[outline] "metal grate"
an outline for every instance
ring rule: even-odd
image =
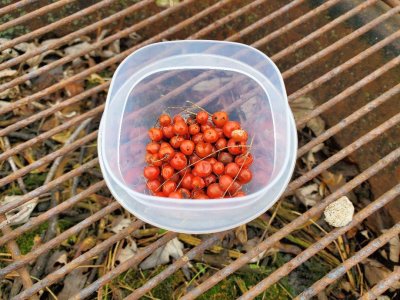
[[[96,80],[96,73],[108,74],[129,54],[145,45],[165,39],[223,39],[247,43],[263,51],[273,59],[282,71],[291,104],[295,107],[303,97],[311,97],[317,106],[295,120],[300,131],[311,119],[322,116],[330,127],[313,138],[306,138],[307,133],[301,133],[296,172],[281,201],[287,201],[300,188],[326,171],[348,159],[359,164],[359,173],[277,231],[269,231],[265,239],[183,295],[182,299],[192,299],[199,296],[238,270],[296,230],[317,219],[328,204],[366,184],[370,183],[374,201],[359,203],[352,223],[328,232],[243,294],[239,299],[251,299],[259,295],[372,215],[386,207],[386,216],[397,222],[391,213],[398,206],[400,142],[398,138],[400,115],[399,1],[351,1],[339,0],[317,1],[300,0],[284,1],[258,0],[254,1],[214,0],[202,1],[186,0],[160,9],[153,0],[131,1],[124,5],[114,0],[90,1],[59,0],[54,2],[22,0],[0,8],[0,15],[5,21],[0,26],[1,33],[13,35],[13,28],[28,27],[29,32],[17,33],[14,38],[0,43],[0,53],[12,53],[0,63],[0,71],[15,70],[19,73],[1,81],[0,94],[30,84],[31,93],[20,90],[11,102],[0,106],[1,174],[0,185],[4,191],[18,186],[24,195],[0,206],[0,245],[5,245],[10,255],[0,271],[1,278],[21,279],[23,287],[13,299],[38,299],[40,291],[50,293],[50,287],[78,268],[89,265],[91,279],[72,299],[84,299],[97,294],[104,298],[101,288],[124,272],[136,266],[157,249],[179,235],[172,232],[164,233],[141,249],[134,257],[99,274],[96,266],[102,263],[107,251],[146,225],[139,220],[85,249],[63,266],[47,276],[33,276],[44,272],[35,268],[40,260],[47,260],[50,253],[71,237],[89,228],[103,226],[104,218],[117,212],[124,214],[119,204],[106,196],[106,186],[99,173],[98,161],[94,147],[97,136],[98,121],[104,108],[105,93],[109,86],[109,80]],[[390,228],[365,245],[361,245],[327,274],[301,293],[296,299],[307,299],[319,293],[373,253],[380,249],[400,233],[400,222]],[[97,197],[96,210],[80,218],[63,231],[45,237],[26,254],[22,254],[15,240],[45,222],[50,222],[91,197]],[[201,242],[130,294],[127,299],[137,299],[145,295],[163,281],[226,237],[229,231],[200,238]],[[123,47],[112,55],[91,61],[89,66],[73,74],[66,72],[56,75],[57,71],[94,51],[108,47],[125,39]],[[66,55],[26,70],[25,66],[42,55],[69,45],[85,35],[95,37],[93,42]],[[302,169],[300,161],[321,143],[334,143],[342,149],[330,154],[317,165]],[[38,124],[38,129],[50,117],[78,103],[83,109],[45,131],[26,133],[20,130],[29,125]],[[399,267],[369,291],[364,287],[360,288],[362,299],[373,299],[387,291],[400,277]],[[13,216],[5,214],[16,208],[26,210],[45,199],[50,205],[34,212],[34,216],[21,225],[11,226]],[[27,183],[30,173],[48,167],[47,177],[39,187],[30,188]],[[11,51],[15,46],[46,37],[58,37],[27,51]],[[23,165],[17,162],[26,160],[30,148],[38,145],[50,151]],[[56,172],[60,164],[68,164],[71,153],[79,153],[69,171],[60,174]],[[54,136],[68,130],[71,134],[62,142],[54,142]],[[195,85],[202,78],[194,78],[172,93],[178,93],[187,86]],[[81,161],[84,151],[91,151],[91,160]],[[62,189],[73,184],[71,195],[64,195]],[[65,12],[54,20],[49,17],[65,8]],[[76,82],[85,82],[82,89],[76,87]],[[51,99],[56,99],[51,106],[43,105]],[[223,91],[215,90],[209,100]],[[105,29],[109,30],[103,38],[98,38]],[[92,185],[85,185],[88,175]],[[37,80],[47,78],[47,83]]]

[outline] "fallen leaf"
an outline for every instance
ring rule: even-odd
[[[182,251],[184,247],[182,243],[176,238],[175,238],[170,241],[164,246],[159,248],[150,256],[144,261],[140,264],[140,268],[144,270],[153,268],[160,265],[168,263],[170,261],[170,257],[177,259],[184,255]]]
[[[389,276],[392,272],[382,264],[379,262],[375,260],[370,259],[366,259],[362,264],[364,265],[364,273],[367,280],[370,285],[372,286],[376,284],[380,281],[383,280]],[[400,289],[400,281],[396,281],[390,288],[396,290]]]
[[[2,228],[6,225],[18,225],[26,223],[29,219],[32,212],[36,206],[37,204],[38,198],[35,198],[30,201],[19,206],[6,213],[6,220],[0,223],[0,228]],[[2,205],[13,202],[19,201],[23,196],[19,195],[15,195],[11,196],[5,196],[1,202]]]
[[[66,93],[68,97],[72,97],[79,94],[83,92],[84,90],[83,82],[82,81],[78,81],[76,82],[72,82],[66,85],[65,88]]]
[[[399,262],[400,248],[400,242],[399,235],[395,235],[389,242],[389,259],[394,262],[397,263]],[[382,230],[382,233],[386,232],[388,230]]]
[[[116,262],[119,264],[120,264],[129,259],[133,257],[137,252],[137,246],[135,241],[132,240],[122,249],[121,250],[116,258]]]
[[[326,125],[325,124],[324,120],[320,117],[319,116],[313,118],[306,123],[306,126],[311,129],[315,136],[318,136],[322,134],[325,130]]]
[[[193,86],[192,89],[193,91],[202,92],[209,91],[213,91],[219,88],[225,84],[225,83],[230,81],[230,79],[228,78],[212,78],[214,79],[206,80],[202,81]]]
[[[302,161],[303,160],[307,166],[308,170],[313,169],[311,168],[317,164],[317,161],[314,154],[320,151],[324,148],[325,144],[321,143],[312,148],[308,153],[305,159],[303,157]]]
[[[235,234],[236,238],[240,243],[241,244],[245,244],[247,241],[247,229],[246,224],[240,226],[235,229]]]
[[[48,274],[52,273],[67,264],[67,253],[66,251],[62,251],[56,250],[50,257],[46,265],[45,273]]]
[[[308,97],[299,97],[293,101],[290,105],[295,119],[297,121],[301,120],[314,110],[316,106],[312,98]],[[298,129],[302,129],[306,126],[310,128],[316,136],[320,135],[325,129],[325,122],[318,116],[313,118],[300,128]]]
[[[51,139],[60,143],[64,144],[70,137],[72,133],[70,132],[72,131],[65,131],[56,134],[51,137]]]
[[[124,218],[120,218],[122,219],[117,220],[116,224],[111,228],[111,231],[115,233],[118,233],[129,226],[132,222],[130,219]]]
[[[0,71],[0,79],[8,77],[12,77],[18,74],[18,71],[10,69],[5,69]]]
[[[311,206],[311,207],[318,203],[322,198],[322,196],[319,192],[319,184],[315,183],[309,185],[302,188],[297,189],[295,193],[295,196],[306,206]]]
[[[243,246],[243,250],[247,251],[245,252],[249,251],[259,244],[260,240],[260,239],[258,236],[247,241],[248,242],[244,245]],[[249,263],[256,263],[263,259],[266,253],[266,250],[263,251],[255,257],[250,260]]]
[[[328,187],[330,192],[333,193],[345,184],[346,184],[346,181],[343,175],[341,174],[335,174],[331,172],[327,171],[325,171],[321,173],[322,180]]]
[[[61,291],[57,296],[58,300],[68,300],[72,298],[76,294],[83,289],[87,280],[89,273],[87,272],[87,268],[85,268],[79,267],[81,268],[77,268],[65,277],[63,289]]]

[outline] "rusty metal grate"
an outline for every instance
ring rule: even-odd
[[[40,290],[50,296],[50,287],[81,267],[89,265],[91,279],[72,299],[84,299],[97,294],[102,298],[101,288],[124,272],[136,266],[157,249],[179,235],[172,232],[162,234],[131,258],[101,274],[95,269],[109,249],[144,226],[144,222],[137,220],[115,234],[109,235],[81,252],[53,273],[36,278],[38,261],[48,259],[50,253],[71,237],[90,227],[101,227],[105,217],[122,210],[118,203],[106,197],[107,191],[98,169],[98,160],[93,150],[90,160],[71,166],[68,172],[56,175],[56,170],[76,150],[80,153],[95,148],[98,121],[104,108],[104,96],[109,86],[109,80],[97,80],[94,74],[112,72],[118,63],[133,51],[145,45],[165,39],[222,39],[247,43],[265,52],[275,61],[283,72],[290,103],[295,107],[305,96],[314,100],[316,107],[300,115],[296,121],[299,131],[312,119],[321,116],[330,127],[311,139],[303,138],[306,133],[300,134],[299,162],[321,143],[335,143],[340,149],[310,169],[297,167],[294,178],[286,190],[284,198],[290,198],[299,188],[347,159],[359,165],[358,173],[323,199],[276,232],[268,231],[268,236],[257,245],[183,295],[182,299],[192,299],[199,296],[238,270],[291,233],[317,219],[328,204],[366,184],[370,183],[374,201],[359,203],[351,224],[327,232],[295,257],[274,271],[242,295],[239,299],[252,299],[267,289],[369,217],[385,210],[383,224],[388,230],[354,251],[327,274],[301,293],[296,299],[309,299],[339,279],[373,253],[379,250],[400,233],[400,219],[396,218],[400,192],[399,145],[400,113],[399,0],[381,1],[376,0],[356,1],[335,0],[323,1],[294,0],[290,1],[257,0],[253,1],[204,1],[184,0],[175,5],[159,8],[153,0],[131,1],[78,1],[70,0],[48,1],[22,0],[0,8],[0,15],[5,21],[0,24],[0,33],[13,35],[13,29],[28,27],[29,32],[17,32],[13,38],[0,42],[1,58],[0,71],[16,70],[1,81],[0,95],[14,90],[17,95],[0,106],[1,168],[0,185],[4,191],[18,186],[24,195],[0,206],[1,246],[5,245],[10,255],[4,260],[0,274],[2,279],[19,279],[23,286],[12,299],[38,299]],[[46,222],[50,222],[91,197],[96,197],[98,210],[79,218],[65,230],[44,238],[27,253],[22,254],[16,242],[17,238]],[[200,237],[201,242],[129,295],[127,299],[137,299],[146,294],[167,278],[222,240],[229,232]],[[125,39],[124,47],[108,56],[91,60],[89,66],[75,73],[57,71],[94,51],[109,47]],[[56,55],[57,50],[83,36],[95,36],[93,42],[66,55],[26,70],[27,65],[45,53]],[[33,123],[42,127],[44,120],[78,103],[83,109],[45,131],[24,133],[20,130]],[[373,299],[387,291],[393,283],[400,279],[399,267],[369,290],[360,288],[361,299]],[[44,199],[50,204],[22,224],[15,226],[10,211],[17,208],[23,212]],[[30,188],[26,183],[33,171],[48,167],[47,177],[39,187]],[[22,166],[17,162],[26,160],[30,147],[44,145],[50,150]],[[57,37],[46,43],[25,51],[13,49],[20,44],[42,38]],[[48,142],[67,129],[72,134],[61,143]],[[63,187],[73,184],[73,193],[63,196]],[[24,85],[32,85],[30,94],[17,88]],[[85,175],[96,181],[86,186]],[[54,20],[50,17],[64,9],[63,14]],[[51,97],[57,100],[50,106],[44,105]],[[85,82],[82,89],[76,87],[76,82]],[[196,85],[196,78],[183,85]],[[98,38],[105,28],[109,30],[105,36]]]

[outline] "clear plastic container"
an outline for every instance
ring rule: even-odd
[[[268,210],[279,198],[290,180],[296,159],[297,140],[295,123],[288,104],[284,85],[280,72],[272,61],[261,52],[251,47],[237,43],[214,41],[174,41],[152,44],[134,52],[121,63],[113,77],[101,123],[98,142],[100,164],[106,183],[114,196],[122,206],[140,219],[159,227],[178,232],[191,233],[210,233],[230,229],[250,221]],[[179,112],[181,107],[188,104],[186,101],[191,101],[211,112],[223,110],[228,112],[230,119],[240,121],[242,125],[254,139],[251,151],[255,159],[252,166],[253,180],[245,186],[247,196],[227,199],[199,200],[162,198],[150,195],[146,189],[143,175],[145,147],[148,142],[147,130],[154,125],[159,115],[167,109],[172,114]]]

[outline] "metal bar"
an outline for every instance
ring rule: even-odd
[[[400,279],[400,267],[396,266],[393,272],[387,277],[378,282],[373,288],[368,291],[362,296],[358,299],[363,300],[372,300],[377,298],[387,290],[393,285],[395,285]]]
[[[50,162],[56,158],[67,153],[72,151],[93,140],[97,138],[97,130],[80,139],[49,154],[34,162],[5,177],[0,180],[0,186],[6,185],[20,177],[25,175],[33,170],[38,168]]]
[[[288,24],[273,32],[267,35],[261,39],[252,44],[252,46],[258,48],[262,45],[267,43],[275,38],[297,26],[303,23],[309,19],[338,3],[341,0],[331,0],[325,2],[316,8],[312,10],[298,18],[294,20]]]
[[[396,31],[396,32],[388,36],[382,40],[365,50],[360,53],[349,60],[331,70],[317,79],[307,84],[303,87],[299,89],[288,97],[289,102],[306,94],[328,81],[334,77],[360,62],[377,51],[388,45],[393,42],[400,37],[400,31]]]
[[[43,194],[51,190],[66,181],[85,172],[93,167],[98,164],[98,158],[94,158],[94,159],[74,169],[63,175],[58,177],[52,181],[46,184],[41,186],[30,192],[24,195],[16,201],[10,202],[6,204],[0,206],[0,214],[3,214],[31,200],[36,197],[38,197]]]
[[[64,87],[68,84],[77,80],[81,80],[92,73],[97,72],[122,60],[134,51],[144,46],[163,39],[169,36],[201,18],[205,16],[203,11],[179,23],[143,42],[109,59],[75,75],[37,93],[11,103],[5,107],[0,108],[0,114],[3,114],[25,104],[38,99],[44,96],[52,93]],[[194,1],[195,0],[187,0],[177,5],[163,11],[157,15],[158,19],[164,17],[174,11]],[[220,3],[227,3],[225,2],[217,2]],[[150,19],[146,20],[150,22]]]
[[[4,7],[0,8],[0,15],[3,15],[11,12],[15,10],[17,10],[27,5],[37,2],[39,0],[22,0]]]
[[[23,150],[34,145],[34,144],[41,142],[62,131],[81,122],[86,119],[92,117],[97,116],[95,115],[100,114],[104,111],[105,104],[103,104],[83,114],[77,116],[60,125],[53,128],[39,135],[8,150],[0,154],[0,162],[8,158],[13,155],[15,155],[19,153]]]
[[[240,297],[241,300],[248,299],[252,299],[264,291],[272,285],[288,274],[310,258],[316,254],[349,230],[359,224],[368,217],[394,199],[400,194],[400,184],[398,184],[363,209],[355,215],[350,223],[343,227],[334,229],[315,243],[308,247],[301,253],[280,267]]]
[[[381,15],[372,21],[363,26],[341,39],[324,49],[315,54],[299,63],[287,70],[282,73],[282,77],[286,80],[301,70],[324,57],[329,54],[337,50],[341,47],[347,44],[356,38],[367,32],[392,16],[400,12],[400,7],[396,7],[391,9],[385,13]]]
[[[194,299],[240,268],[247,263],[253,258],[274,245],[283,238],[295,230],[307,223],[310,219],[319,215],[325,208],[328,205],[340,197],[345,195],[350,191],[376,174],[381,170],[400,157],[400,147],[383,158],[351,180],[310,209],[275,233],[270,236],[246,253],[242,255],[229,265],[218,271],[212,276],[186,294],[180,299],[183,300]]]
[[[197,39],[202,36],[203,36],[224,25],[234,19],[255,8],[263,3],[267,1],[268,0],[257,0],[255,1],[250,3],[223,17],[214,22],[195,33],[186,38],[189,39]]]
[[[57,28],[61,26],[69,24],[75,20],[80,19],[87,15],[97,11],[111,4],[117,0],[103,0],[95,4],[73,14],[48,25],[42,27],[38,29],[23,35],[17,37],[0,45],[0,52],[4,50],[26,41],[31,40],[42,35],[52,31]]]
[[[259,20],[247,27],[235,34],[229,37],[227,40],[232,41],[238,40],[239,39],[253,31],[268,23],[273,19],[282,15],[287,12],[291,9],[305,2],[303,1],[305,0],[295,0],[284,6],[275,11]]]
[[[154,2],[152,0],[144,0],[129,7],[106,18],[96,22],[83,28],[69,34],[63,37],[45,45],[37,48],[24,54],[0,64],[0,71],[25,61],[28,59],[45,52],[65,44],[75,39],[87,34],[113,22],[117,21],[126,16],[133,13],[141,8]]]
[[[129,269],[134,267],[156,250],[171,240],[177,237],[178,234],[174,232],[168,232],[155,242],[146,247],[139,250],[132,258],[125,261],[98,279],[83,290],[78,293],[71,298],[71,300],[84,299],[100,289],[107,283],[114,279],[116,277]]]
[[[276,62],[288,55],[291,54],[308,43],[323,35],[323,34],[332,29],[339,24],[350,18],[354,16],[363,10],[379,1],[380,0],[368,0],[355,7],[344,14],[335,19],[322,27],[306,36],[300,40],[292,44],[286,48],[271,56],[271,59]]]
[[[372,101],[368,103],[347,117],[343,119],[332,127],[328,129],[320,135],[313,139],[302,147],[298,149],[297,156],[299,158],[305,154],[317,145],[325,141],[329,138],[336,134],[365,115],[372,111],[400,92],[400,83],[378,97]]]
[[[41,245],[19,259],[15,261],[11,264],[1,269],[0,270],[0,278],[4,278],[7,274],[20,268],[32,261],[42,254],[48,252],[48,250],[54,248],[60,244],[70,236],[77,233],[81,231],[112,212],[120,208],[120,205],[116,202],[111,203],[111,204],[82,221],[74,226],[61,233],[47,243]],[[126,229],[115,235],[113,235],[113,239],[116,235],[120,239],[125,238],[129,231],[130,227],[133,231],[143,225],[145,223],[138,221],[133,224],[134,228],[128,226]],[[102,244],[107,241],[106,239]]]
[[[373,81],[386,72],[400,64],[400,57],[398,56],[365,77],[359,81],[338,94],[334,97],[330,99],[326,102],[317,107],[312,111],[304,117],[296,121],[296,126],[300,127],[307,123],[308,121],[324,112],[340,102],[369,83]]]
[[[11,27],[18,25],[27,21],[33,18],[36,18],[49,12],[56,9],[73,2],[76,0],[60,0],[56,2],[55,2],[26,14],[23,14],[22,16],[2,24],[0,24],[0,32],[8,29]]]
[[[28,117],[23,118],[15,123],[8,126],[6,128],[0,129],[0,137],[5,136],[12,132],[25,127],[30,124],[34,122],[50,115],[58,111],[82,100],[95,95],[106,90],[110,86],[110,81],[99,85],[93,88],[86,90],[79,94],[61,102],[56,105],[49,107],[49,108],[39,112]],[[1,154],[0,156],[0,161],[2,161]]]
[[[158,274],[154,277],[149,280],[142,286],[133,291],[130,295],[125,298],[125,300],[129,300],[138,299],[143,296],[148,292],[155,287],[161,282],[181,268],[197,256],[201,254],[207,249],[214,245],[217,242],[224,238],[227,232],[221,232],[213,235],[209,238],[205,240],[199,245],[193,248],[187,253],[165,269],[165,270]],[[86,293],[82,297],[90,295]]]
[[[40,281],[36,283],[31,287],[23,291],[12,299],[17,300],[24,299],[31,296],[35,293],[57,281],[62,278],[65,274],[70,272],[96,255],[108,249],[114,244],[130,235],[134,231],[144,225],[144,222],[140,221],[136,221],[128,227],[115,234],[109,238],[78,257],[53,273],[48,275]]]
[[[315,295],[322,290],[331,283],[337,280],[346,273],[346,271],[350,269],[361,261],[369,256],[388,242],[392,238],[400,233],[400,223],[396,223],[393,227],[389,229],[379,237],[369,243],[350,258],[343,262],[342,264],[331,271],[326,275],[304,291],[294,299],[301,300],[309,299]]]
[[[26,223],[3,235],[0,239],[0,245],[3,245],[9,241],[15,239],[23,234],[28,231],[36,227],[49,219],[53,216],[59,214],[64,211],[70,208],[77,203],[95,193],[106,186],[105,181],[100,181],[90,186],[80,193],[64,201],[60,204],[54,207],[34,218],[32,218]]]
[[[322,172],[335,164],[364,145],[368,143],[378,137],[384,132],[390,128],[394,126],[400,122],[400,112],[391,118],[384,122],[380,125],[372,130],[341,150],[322,162],[317,166],[300,177],[292,181],[288,186],[283,196],[289,195],[304,184],[314,178]]]

